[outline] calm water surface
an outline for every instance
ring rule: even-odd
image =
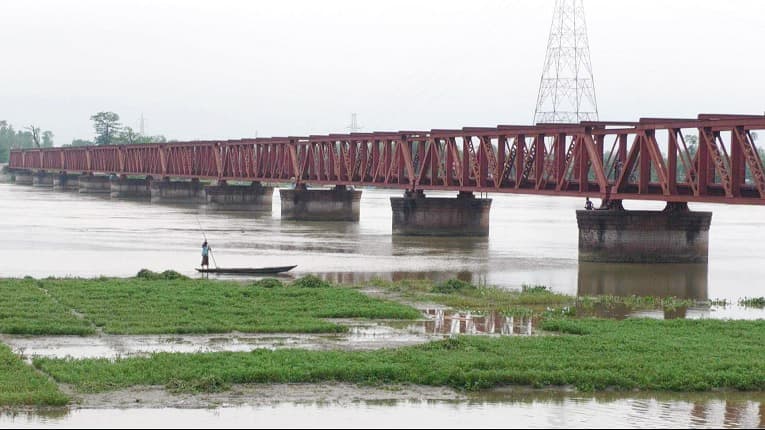
[[[691,204],[692,209],[713,211],[708,265],[625,265],[578,263],[575,211],[583,204],[580,199],[550,197],[494,195],[489,238],[433,238],[392,236],[389,197],[401,194],[397,191],[363,190],[360,222],[303,222],[280,220],[278,191],[274,196],[272,210],[260,213],[208,212],[204,206],[172,206],[145,202],[112,200],[107,197],[55,191],[0,183],[0,276],[131,276],[143,267],[155,270],[173,269],[193,277],[200,260],[198,249],[202,240],[201,223],[212,245],[218,265],[254,267],[298,264],[288,277],[313,273],[340,282],[358,282],[377,277],[388,279],[420,278],[443,279],[451,277],[517,289],[524,284],[543,284],[556,291],[573,295],[611,294],[670,295],[684,298],[737,300],[743,297],[762,296],[765,265],[761,263],[765,250],[765,207]],[[661,202],[626,202],[628,209],[662,209]]]
[[[394,401],[335,403],[278,403],[262,406],[221,407],[212,409],[145,408],[127,409],[79,409],[31,413],[27,412],[12,412],[0,413],[0,426],[20,428],[57,427],[70,428],[130,427],[143,428],[204,428],[214,427],[237,428],[269,427],[296,428],[386,428],[395,427],[418,428],[615,428],[765,428],[765,404],[761,396],[753,399],[735,395],[724,398],[709,396],[695,396],[688,398],[668,399],[660,395],[623,398],[611,395],[585,396],[554,393],[546,396],[532,395],[511,395],[463,402],[427,401]]]

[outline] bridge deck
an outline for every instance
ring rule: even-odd
[[[443,190],[596,197],[607,199],[641,199],[680,202],[704,202],[765,205],[765,176],[761,155],[756,145],[757,131],[765,129],[765,116],[702,114],[695,119],[643,118],[636,122],[585,122],[578,124],[546,124],[441,130],[359,133],[212,141],[171,142],[158,144],[75,147],[11,150],[9,168],[74,173],[95,173],[163,177],[337,185],[369,186],[413,190]],[[691,134],[696,142],[686,141]]]

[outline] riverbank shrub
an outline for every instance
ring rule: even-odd
[[[765,297],[760,297],[751,297],[753,298],[746,297],[742,299],[738,302],[740,306],[758,308],[765,308]]]
[[[331,288],[332,284],[317,277],[313,275],[308,275],[300,278],[294,281],[291,285],[297,288]]]
[[[471,290],[475,290],[478,288],[476,286],[468,282],[453,278],[446,281],[436,284],[430,292],[441,294],[449,294]]]
[[[172,334],[245,332],[254,333],[336,333],[348,331],[346,327],[325,319],[331,318],[418,319],[423,315],[414,308],[391,301],[370,297],[354,289],[346,288],[278,288],[274,281],[264,281],[273,287],[266,288],[235,282],[198,279],[165,279],[163,273],[158,280],[148,273],[149,277],[90,279],[65,278],[36,280],[0,280],[0,332],[31,334],[91,334],[98,330],[108,334]]]
[[[91,323],[72,312],[72,308],[62,304],[49,294],[44,287],[47,281],[34,279],[30,277],[22,279],[0,279],[0,333],[23,335],[87,335],[96,333]]]
[[[141,279],[152,280],[176,280],[189,279],[187,276],[183,275],[176,271],[170,270],[166,270],[160,273],[152,271],[148,269],[142,269],[137,273],[136,277]]]
[[[283,288],[284,284],[280,280],[273,278],[266,278],[255,281],[252,285],[255,287],[262,288]]]
[[[20,406],[24,405],[57,406],[65,405],[69,400],[67,396],[59,390],[56,384],[45,376],[36,371],[33,367],[26,364],[5,345],[0,344],[0,406]]]

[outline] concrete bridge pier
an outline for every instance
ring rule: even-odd
[[[308,189],[304,186],[299,186],[294,189],[280,189],[281,209],[281,218],[292,220],[325,221],[358,221],[360,214],[360,202],[362,191],[349,189],[344,186],[337,186],[332,189]]]
[[[407,191],[404,197],[391,197],[392,217],[392,230],[394,235],[427,236],[488,236],[489,232],[490,211],[492,200],[477,198],[470,192],[460,192],[457,198],[444,198],[426,197],[422,191],[412,192]]]
[[[110,178],[107,176],[89,175],[81,175],[78,180],[79,193],[84,194],[107,194],[111,192],[110,183]]]
[[[204,187],[206,202],[209,208],[217,210],[246,211],[271,211],[272,205],[273,187],[264,187],[258,182],[252,182],[251,185],[230,185],[225,181],[221,181],[216,185],[212,185]]]
[[[629,211],[622,208],[620,200],[608,205],[608,209],[594,210],[578,210],[576,214],[579,231],[579,261],[621,263],[706,263],[708,259],[708,235],[712,216],[711,212],[690,211],[686,203],[669,202],[663,211]]]
[[[33,180],[34,176],[33,172],[26,170],[18,170],[14,172],[15,183],[19,185],[33,185]]]
[[[110,181],[110,194],[111,198],[124,199],[147,199],[151,198],[150,186],[151,178],[149,177],[143,179],[139,178],[129,178],[125,176],[112,178]]]
[[[53,189],[59,191],[79,191],[79,175],[74,175],[65,173],[61,173],[53,176]]]
[[[53,188],[53,175],[43,171],[39,171],[41,172],[36,172],[33,176],[33,186],[41,188]]]
[[[180,203],[191,204],[204,203],[205,199],[204,188],[198,179],[172,181],[168,177],[161,180],[150,182],[150,194],[151,202],[156,203]]]

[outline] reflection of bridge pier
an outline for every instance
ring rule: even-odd
[[[682,299],[708,300],[708,264],[624,264],[579,262],[577,296],[595,296],[599,295],[655,297],[674,297]]]

